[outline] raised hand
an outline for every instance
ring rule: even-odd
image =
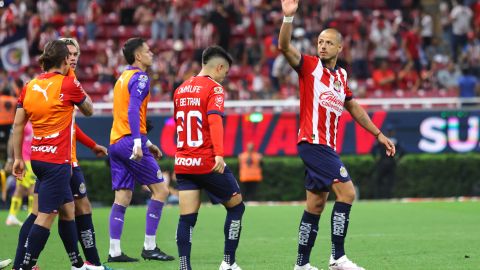
[[[298,8],[298,6],[299,0],[282,0],[282,9],[284,16],[293,16],[297,10]]]

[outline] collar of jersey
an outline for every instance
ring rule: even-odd
[[[138,67],[130,66],[131,65],[127,66],[127,68],[125,69],[130,70],[137,69],[141,71],[142,70]]]

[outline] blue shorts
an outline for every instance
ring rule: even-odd
[[[73,171],[72,178],[70,182],[70,186],[74,199],[79,199],[83,198],[87,196],[87,192],[84,175],[80,167],[76,166],[77,167],[73,167]]]
[[[158,163],[145,145],[147,138],[142,135],[142,144],[143,158],[139,161],[135,161],[130,159],[133,147],[133,139],[129,136],[125,136],[117,142],[111,145],[110,146],[109,152],[112,180],[112,190],[126,189],[133,190],[135,185],[135,181],[142,185],[146,185],[155,184],[163,182],[163,176]]]
[[[65,204],[74,201],[70,187],[70,181],[72,177],[72,168],[70,164],[56,164],[32,160],[31,162],[33,171],[37,177],[37,180],[35,186],[35,192],[38,193],[38,202],[39,212],[46,213],[57,213],[60,207]]]
[[[300,157],[306,166],[305,173],[305,188],[308,190],[328,192],[331,185],[336,182],[349,182],[351,179],[345,167],[337,153],[333,149],[328,146],[319,144],[312,144],[303,142],[297,145],[297,149]]]
[[[177,178],[178,190],[194,190],[205,189],[212,203],[216,204],[223,203],[228,201],[237,194],[240,194],[240,189],[236,179],[230,169],[226,166],[223,174],[214,173],[204,174],[177,174],[176,176]]]

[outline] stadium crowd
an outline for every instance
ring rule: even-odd
[[[228,91],[228,99],[282,99],[297,98],[297,77],[278,50],[278,32],[283,17],[280,1],[272,0],[158,0],[124,0],[116,1],[94,0],[16,0],[0,1],[0,42],[5,43],[14,36],[26,35],[32,64],[48,42],[62,36],[77,38],[80,42],[82,53],[77,77],[95,101],[112,101],[111,90],[116,77],[122,72],[126,64],[121,56],[119,45],[130,37],[141,36],[147,40],[155,55],[151,73],[152,81],[151,92],[153,101],[169,101],[173,91],[183,80],[200,71],[200,52],[209,45],[218,44],[229,51],[235,59],[225,86]],[[387,97],[476,96],[480,84],[480,0],[437,0],[427,7],[414,0],[391,1],[335,0],[306,0],[301,2],[299,18],[294,21],[293,43],[301,52],[315,54],[317,34],[325,27],[336,27],[345,35],[344,46],[339,65],[347,69],[350,75],[349,83],[356,97]],[[15,72],[0,71],[0,87],[15,94],[22,85],[40,71],[39,67],[31,64]]]

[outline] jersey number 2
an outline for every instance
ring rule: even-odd
[[[189,147],[200,147],[203,143],[203,136],[201,128],[202,126],[202,113],[197,110],[191,110],[187,114],[185,118],[185,111],[177,111],[176,115],[177,127],[177,147],[183,147],[184,143],[181,138],[182,138],[181,133],[186,131],[186,142]],[[197,135],[197,139],[195,140],[192,139],[192,135],[195,131]],[[193,124],[194,120],[197,123],[194,128]]]

